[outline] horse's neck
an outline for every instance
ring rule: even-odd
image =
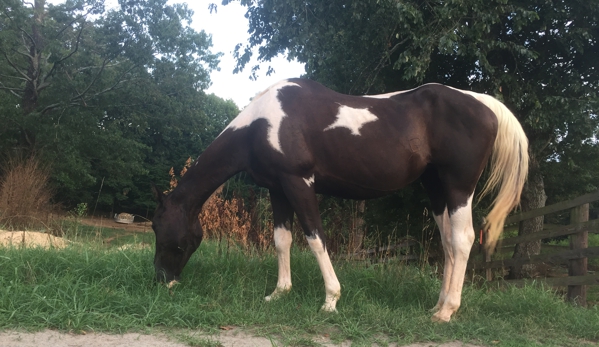
[[[187,171],[177,187],[171,194],[177,195],[178,199],[188,209],[193,213],[199,213],[204,203],[216,189],[224,183],[231,177],[245,168],[246,156],[243,152],[247,146],[239,146],[232,141],[228,141],[219,138],[205,150]]]

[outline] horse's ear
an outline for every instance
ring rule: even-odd
[[[153,195],[155,200],[160,204],[164,203],[163,202],[163,199],[165,195],[153,182],[151,183]]]

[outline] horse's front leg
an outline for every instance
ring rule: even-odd
[[[272,294],[265,297],[266,302],[276,299],[290,291],[292,286],[290,262],[290,250],[292,242],[292,236],[291,231],[293,220],[293,210],[287,198],[280,192],[270,191],[271,201],[273,211],[274,225],[274,240],[277,253],[278,263],[278,276],[277,285]]]
[[[334,270],[326,247],[325,239],[315,191],[313,187],[314,182],[312,175],[312,179],[294,176],[288,176],[281,179],[285,194],[289,200],[296,214],[304,232],[309,245],[318,263],[324,280],[326,296],[325,301],[320,310],[331,312],[336,312],[336,304],[341,295],[341,287]]]

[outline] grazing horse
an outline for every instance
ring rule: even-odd
[[[292,240],[291,227],[295,212],[324,278],[326,297],[322,310],[334,312],[341,293],[340,286],[328,254],[316,194],[325,194],[354,199],[368,199],[387,195],[420,178],[430,198],[434,218],[441,232],[445,261],[442,285],[432,320],[449,321],[452,314],[459,308],[468,257],[475,237],[472,220],[471,207],[475,187],[487,162],[491,159],[490,177],[481,194],[497,191],[492,210],[485,220],[489,235],[486,247],[493,247],[501,232],[506,215],[518,204],[528,169],[528,141],[517,119],[502,103],[490,96],[430,83],[412,90],[372,96],[352,96],[340,94],[310,80],[290,79],[279,82],[257,96],[225,129],[194,162],[176,188],[166,196],[154,188],[159,202],[152,224],[156,236],[155,271],[159,280],[176,281],[190,257],[200,244],[203,233],[197,216],[213,191],[236,173],[246,171],[258,185],[269,189],[274,219],[274,238],[278,259],[278,281],[273,293],[264,299],[272,300],[291,290],[290,249]]]

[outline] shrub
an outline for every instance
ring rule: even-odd
[[[17,157],[9,157],[2,168],[2,175],[0,179],[0,223],[3,227],[15,230],[20,229],[38,228],[47,224],[48,220],[53,209],[51,201],[52,196],[52,192],[48,185],[50,175],[50,171],[48,167],[41,164],[39,160],[33,155],[27,158]]]

